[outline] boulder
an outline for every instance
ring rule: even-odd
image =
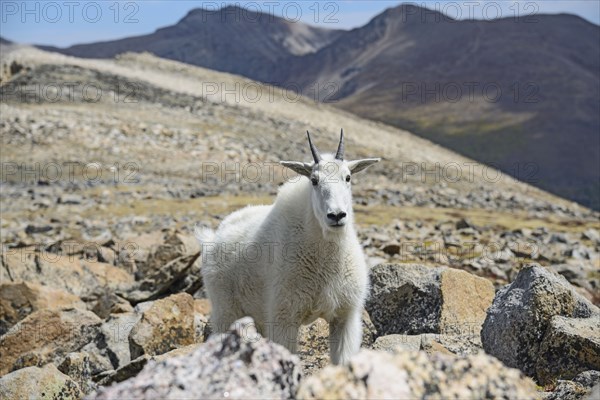
[[[88,300],[88,304],[91,304],[91,310],[102,319],[106,319],[112,314],[133,312],[133,308],[128,301],[111,291],[100,291],[92,302]]]
[[[137,375],[149,361],[162,361],[171,358],[189,354],[196,350],[202,344],[195,344],[173,350],[166,353],[154,356],[143,355],[127,364],[122,366],[115,370],[107,371],[95,377],[100,385],[105,386],[131,378]]]
[[[390,352],[401,351],[419,351],[421,348],[421,335],[412,335],[392,334],[378,337],[372,346],[372,350],[378,350]]]
[[[589,370],[600,370],[600,316],[596,315],[589,318],[580,319],[557,316],[552,318],[541,343],[536,368],[536,376],[541,384],[552,383],[556,378],[571,379],[580,373]]]
[[[368,350],[362,350],[352,358],[347,366],[329,366],[318,373],[302,381],[296,398],[307,399],[385,398],[411,399],[415,398],[424,399],[446,398],[465,399],[496,398],[513,398],[524,399],[537,397],[534,383],[522,375],[520,371],[506,367],[497,360],[483,353],[461,357],[440,354],[428,355],[423,352],[404,351],[393,354]]]
[[[193,255],[200,252],[200,246],[197,240],[194,236],[185,234],[177,231],[170,231],[168,232],[152,232],[129,238],[128,240],[117,244],[119,248],[125,248],[130,249],[129,254],[130,262],[134,263],[133,267],[136,272],[137,279],[143,279],[153,274],[159,269],[173,260],[180,257]]]
[[[362,347],[367,347],[371,346],[374,342],[377,336],[377,332],[375,327],[367,311],[363,308],[362,317],[362,344],[361,342]]]
[[[181,256],[174,259],[159,267],[155,267],[144,279],[132,285],[128,288],[122,289],[120,294],[130,302],[134,304],[159,298],[159,297],[169,293],[185,291],[183,287],[186,279],[195,265],[200,253]],[[192,275],[196,276],[196,280],[200,286],[191,284],[188,293],[192,294],[200,288],[202,282],[199,270]]]
[[[194,299],[188,293],[180,293],[153,302],[149,308],[143,312],[141,319],[135,324],[129,335],[129,342],[131,358],[134,359],[142,355],[155,355],[165,353],[174,349],[196,343],[197,338],[195,322]]]
[[[85,309],[85,305],[80,298],[65,291],[44,286],[28,282],[9,283],[0,284],[0,335],[4,334],[8,329],[31,313],[43,309],[49,309],[54,310],[62,308],[74,307]]]
[[[422,340],[421,349],[427,351],[439,351],[444,352],[444,350],[462,356],[471,354],[475,354],[483,350],[481,340],[479,335],[465,334],[452,335],[436,334],[421,334]]]
[[[96,375],[108,369],[116,369],[128,364],[131,360],[129,345],[129,336],[133,328],[140,320],[142,316],[137,313],[130,312],[128,313],[112,314],[101,326],[98,334],[93,341],[82,348],[82,350],[100,356],[108,362],[96,363],[92,363],[92,375]],[[112,368],[106,368],[107,363]]]
[[[74,352],[66,355],[66,357],[58,367],[59,371],[70,377],[73,381],[77,383],[78,388],[85,394],[89,393],[96,390],[96,386],[92,379],[91,374],[90,361],[88,356],[86,353],[78,352]]]
[[[600,388],[600,371],[591,370],[580,373],[572,381],[568,380],[559,380],[554,390],[545,397],[544,400],[579,400],[583,399],[596,400],[600,391],[597,394],[593,393],[594,386],[596,389]]]
[[[60,363],[66,354],[77,351],[96,336],[102,321],[97,316],[91,312],[75,308],[60,310],[42,310],[34,312],[14,326],[4,335],[0,339],[0,376],[14,370],[30,366],[40,366],[49,362]]]
[[[16,282],[25,281],[63,290],[82,298],[91,295],[100,287],[116,289],[133,281],[133,277],[121,269],[105,263],[81,260],[74,256],[55,254],[47,252],[38,252],[31,246],[11,250],[2,254],[2,262],[7,273],[7,278],[4,282]]]
[[[381,350],[389,352],[410,351],[417,351],[422,350],[431,354],[436,353],[464,355],[474,354],[483,349],[480,341],[477,336],[465,335],[449,335],[427,334],[414,335],[392,334],[392,335],[379,336],[371,348],[375,350]]]
[[[251,318],[244,318],[235,322],[227,333],[213,336],[205,343],[189,354],[171,358],[158,362],[149,362],[136,377],[109,387],[102,388],[89,399],[110,399],[125,398],[148,399],[213,398],[268,398],[289,399],[294,398],[300,379],[300,364],[298,358],[279,345],[266,341],[257,332]]]
[[[52,400],[78,400],[82,397],[82,393],[75,382],[66,375],[62,373],[52,364],[48,364],[41,368],[33,366],[21,369],[0,377],[0,398],[5,399],[35,399],[40,398]]]
[[[542,352],[552,348],[551,342],[542,345],[554,316],[563,316],[573,318],[588,318],[599,312],[598,308],[574,291],[565,278],[535,264],[523,267],[512,284],[507,285],[498,292],[490,308],[481,332],[482,343],[486,352],[498,358],[508,366],[520,369],[529,376],[536,377],[541,383],[561,376],[548,376]],[[556,328],[550,338],[567,335]]]
[[[413,264],[382,264],[373,268],[371,275],[372,289],[366,305],[367,310],[379,335],[435,333],[450,334],[466,334],[479,335],[479,331],[486,315],[486,310],[491,304],[494,294],[492,282],[460,270],[443,267],[430,267]]]

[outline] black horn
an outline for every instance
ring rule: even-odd
[[[307,135],[311,152],[312,153],[315,164],[319,163],[319,162],[321,158],[319,153],[317,149],[313,144],[311,140],[310,134],[307,129]]]
[[[340,139],[335,159],[339,160],[343,160],[344,156],[344,140],[343,129],[341,129],[341,132]]]

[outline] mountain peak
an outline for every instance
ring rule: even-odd
[[[218,9],[210,8],[196,8],[189,11],[178,23],[185,22],[191,20],[196,21],[198,17],[201,17],[205,23],[209,18],[225,23],[230,22],[240,22],[245,21],[255,22],[259,20],[264,16],[269,18],[272,20],[285,20],[277,16],[245,8],[235,4],[233,5],[227,5]]]
[[[401,18],[401,22],[416,23],[438,22],[442,20],[453,20],[452,18],[439,11],[411,3],[404,3],[395,7],[389,8],[379,15],[383,17]]]

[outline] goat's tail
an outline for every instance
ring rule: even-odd
[[[213,243],[215,239],[216,235],[214,230],[211,229],[206,227],[196,226],[194,230],[194,235],[202,247],[203,244]]]

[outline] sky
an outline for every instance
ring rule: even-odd
[[[122,0],[98,0],[92,1],[70,0],[60,1],[46,0],[40,1],[0,0],[0,36],[19,43],[42,44],[63,47],[78,43],[85,43],[108,40],[150,33],[158,28],[175,24],[190,10],[195,8],[216,9],[226,5],[235,4],[253,10],[282,16],[292,20],[329,28],[350,29],[364,25],[372,18],[387,8],[396,6],[406,1],[355,0],[351,1],[207,1],[175,0],[165,1],[143,0],[132,1]],[[415,1],[411,3],[440,11],[456,19],[488,19],[543,14],[566,13],[576,14],[593,23],[600,24],[600,0],[463,0],[459,1]]]

